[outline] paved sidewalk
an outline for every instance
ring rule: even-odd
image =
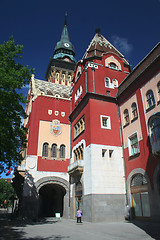
[[[93,223],[85,222],[77,224],[75,220],[71,220],[63,219],[60,221],[56,221],[52,218],[48,218],[37,222],[33,222],[24,220],[17,219],[11,220],[5,216],[4,219],[1,214],[0,219],[0,240],[18,240],[22,239],[29,240],[66,240],[64,239],[73,240],[125,240],[141,240],[160,239],[160,223],[138,222],[133,222],[131,223],[126,221],[122,222],[106,223]]]

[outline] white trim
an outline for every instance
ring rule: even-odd
[[[131,154],[131,148],[130,139],[134,136],[136,135],[137,136],[138,144],[138,148],[140,153],[139,144],[138,132],[136,131],[134,132],[127,137],[128,147],[129,152],[129,156],[133,156],[133,154]]]
[[[110,116],[102,115],[100,115],[101,128],[106,129],[111,129],[111,123]],[[103,118],[106,118],[107,120],[107,126],[103,126]]]

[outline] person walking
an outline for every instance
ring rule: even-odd
[[[80,223],[78,222],[82,223],[81,219],[82,215],[82,211],[79,209],[78,208],[77,215],[77,223]]]

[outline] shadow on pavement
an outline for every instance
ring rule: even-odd
[[[148,221],[144,222],[145,221],[139,221],[133,220],[129,223],[131,223],[138,227],[139,228],[141,228],[143,230],[154,239],[159,240],[160,240],[160,222],[152,222]]]
[[[22,240],[60,240],[65,239],[70,237],[67,237],[59,235],[53,235],[47,238],[39,236],[32,238],[26,238],[24,237],[25,233],[22,229],[22,231],[19,230],[17,231],[16,227],[24,227],[28,225],[36,225],[49,223],[51,224],[55,224],[58,222],[52,218],[40,219],[37,221],[36,222],[31,220],[18,218],[13,216],[11,213],[0,213],[0,240]]]

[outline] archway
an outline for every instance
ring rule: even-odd
[[[37,204],[38,210],[38,216],[41,217],[55,217],[55,213],[60,213],[61,217],[64,216],[62,217],[68,218],[69,210],[68,208],[69,204],[69,182],[66,180],[62,178],[55,176],[51,176],[47,177],[41,178],[35,183],[35,185],[38,195],[38,206]]]
[[[41,217],[55,217],[55,213],[60,213],[61,217],[63,216],[64,203],[64,197],[66,193],[66,190],[61,186],[57,184],[53,184],[49,183],[51,184],[47,184],[41,187],[39,191],[39,210],[38,210],[40,218]]]

